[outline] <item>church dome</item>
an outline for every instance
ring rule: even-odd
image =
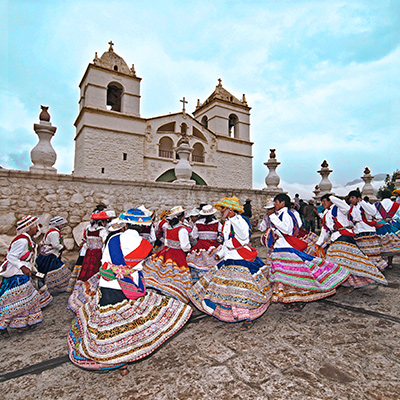
[[[94,60],[94,64],[114,71],[120,72],[125,74],[134,75],[134,73],[128,66],[124,59],[114,52],[113,47],[114,44],[112,42],[109,42],[110,46],[108,51],[104,52],[100,59],[97,58],[97,53]]]

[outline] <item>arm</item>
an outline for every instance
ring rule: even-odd
[[[343,214],[348,215],[349,211],[350,211],[350,207],[345,201],[340,199],[335,196],[330,196],[330,199],[334,205],[336,205],[338,208]]]
[[[7,255],[7,259],[11,264],[13,266],[20,269],[24,274],[30,275],[31,267],[29,261],[21,261],[20,258],[29,252],[28,241],[24,239],[19,239],[13,243]]]
[[[194,227],[191,233],[191,237],[194,239],[198,239],[199,235],[198,230],[196,222],[194,226]]]
[[[377,214],[377,210],[375,206],[371,204],[366,202],[367,201],[362,200],[360,203],[361,207],[364,209],[365,213],[369,215],[371,217],[375,217]]]
[[[292,235],[293,229],[293,222],[290,216],[285,212],[284,211],[282,221],[280,220],[276,214],[271,214],[270,217],[271,222],[272,222],[276,229],[277,229],[283,234],[288,235]]]
[[[321,246],[326,242],[328,241],[330,237],[330,233],[323,227],[322,226],[320,235],[316,243],[316,245]]]
[[[186,228],[184,227],[179,230],[178,235],[181,247],[184,252],[186,252],[190,251],[191,247],[189,239],[189,234]]]

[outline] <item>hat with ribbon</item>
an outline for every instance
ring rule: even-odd
[[[23,233],[28,231],[33,227],[39,224],[39,218],[35,216],[27,215],[19,220],[16,227],[17,233]]]
[[[267,199],[266,201],[266,205],[263,207],[266,209],[271,209],[275,207],[274,204],[274,203],[271,199]]]
[[[225,208],[228,208],[238,212],[240,214],[244,212],[243,208],[240,204],[239,199],[236,197],[232,197],[230,198],[224,198],[217,202],[214,206],[216,209],[220,211]]]
[[[212,206],[207,204],[208,205],[203,206],[199,214],[203,216],[205,216],[214,215],[217,211],[217,209]]]
[[[49,222],[49,226],[58,227],[62,226],[67,224],[67,220],[64,217],[58,216],[51,218]]]
[[[92,220],[105,220],[113,218],[109,216],[106,211],[100,211],[102,212],[97,212],[92,214],[91,217]]]
[[[145,214],[142,210],[138,209],[129,209],[129,210],[125,212],[120,214],[119,219],[126,223],[135,225],[139,225],[146,226],[151,225],[152,221],[151,216]]]
[[[182,206],[176,206],[171,209],[169,214],[167,218],[170,219],[171,219],[182,213],[185,211]]]

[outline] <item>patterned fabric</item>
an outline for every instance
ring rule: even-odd
[[[214,256],[221,248],[220,244],[218,247],[209,247],[208,250],[203,249],[193,250],[188,254],[186,259],[188,265],[191,269],[195,269],[203,271],[207,271],[214,267],[217,263]]]
[[[376,230],[381,242],[381,254],[388,256],[400,254],[400,237],[396,234],[397,230],[392,223],[387,223],[384,221],[379,221],[378,224],[384,224]]]
[[[168,339],[180,330],[190,317],[192,309],[188,306],[175,299],[150,292],[136,300],[126,300],[114,305],[98,306],[98,294],[82,307],[79,310],[69,332],[68,340],[69,356],[72,362],[82,368],[98,370],[116,368],[130,362],[139,360],[147,356],[159,347]]]
[[[89,246],[88,249],[83,260],[82,267],[77,279],[83,281],[85,281],[97,273],[98,273],[101,265],[102,249],[89,249]]]
[[[17,275],[9,278],[3,278],[0,288],[0,329],[13,328],[22,328],[40,323],[43,319],[42,315],[40,302],[41,298],[39,293],[35,289],[29,279],[26,275]]]
[[[356,287],[364,286],[369,283],[376,282],[387,285],[387,281],[383,275],[379,270],[355,244],[353,244],[337,240],[330,245],[326,254],[326,260],[339,265],[349,270],[350,273],[349,280],[344,283],[345,284]],[[353,278],[360,278],[362,277],[367,279],[365,280],[358,280]]]
[[[146,286],[160,290],[161,292],[174,297],[186,303],[189,301],[188,293],[191,287],[190,271],[187,265],[185,253],[180,249],[171,249],[165,246],[161,251],[153,255],[144,261],[143,266],[143,272],[145,279]]]
[[[387,263],[382,259],[381,252],[381,243],[378,235],[374,233],[365,232],[365,233],[356,234],[355,238],[357,245],[361,250],[369,259],[372,262],[379,268],[377,269],[383,270],[387,267]]]
[[[68,309],[76,313],[80,308],[95,296],[99,286],[99,273],[95,274],[95,275],[85,282],[79,281],[76,284],[71,295],[69,296],[68,301]]]
[[[227,260],[214,267],[202,276],[199,280],[192,288],[189,294],[190,299],[195,306],[202,311],[219,319],[226,322],[236,322],[244,320],[254,320],[263,314],[270,304],[271,292],[271,288],[266,276],[267,268],[258,257],[255,262],[251,263],[241,260]],[[250,267],[256,271],[253,275],[249,269],[249,264],[257,264]]]
[[[82,267],[82,263],[84,258],[84,256],[80,255],[79,256],[71,273],[71,274],[66,291],[67,292],[71,292],[73,291],[75,286]]]
[[[46,256],[39,254],[36,260],[36,267],[38,271],[45,274],[45,282],[50,292],[55,291],[61,292],[66,290],[70,279],[71,273],[67,266],[54,254],[50,254]]]
[[[289,302],[298,301],[307,302],[323,298],[335,293],[335,288],[347,279],[349,272],[344,268],[338,265],[304,253],[292,248],[275,248],[271,255],[271,261],[269,279],[273,286],[273,296],[272,301],[279,302]]]
[[[313,232],[306,231],[300,228],[300,233],[299,237],[305,242],[307,243],[307,247],[303,252],[310,255],[314,254],[315,250],[315,246],[317,242],[319,237]]]

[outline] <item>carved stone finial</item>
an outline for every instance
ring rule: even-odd
[[[242,104],[243,102],[246,106],[247,104],[246,98],[244,92],[242,98]]]
[[[48,112],[49,106],[45,106],[41,105],[41,110],[42,110],[40,114],[39,115],[39,120],[41,121],[50,122],[50,114]]]
[[[109,42],[108,43],[110,46],[108,51],[113,52],[114,51],[113,48],[114,42],[113,44],[112,40]]]
[[[136,76],[136,73],[135,68],[133,63],[131,68],[132,69],[130,69],[133,75]]]
[[[324,160],[321,165],[321,167],[325,168],[329,167],[329,165],[327,161],[325,160]]]
[[[364,174],[367,175],[371,173],[370,169],[367,167],[364,169]]]
[[[222,87],[222,79],[220,78],[218,78],[218,82],[219,82],[217,86],[220,87]]]
[[[197,99],[197,103],[196,108],[200,107],[201,106],[200,101],[200,99]]]
[[[270,149],[270,157],[271,159],[275,159],[276,157],[276,149]]]
[[[93,60],[94,65],[95,64],[99,61],[98,54],[99,53],[95,52],[95,56]]]

